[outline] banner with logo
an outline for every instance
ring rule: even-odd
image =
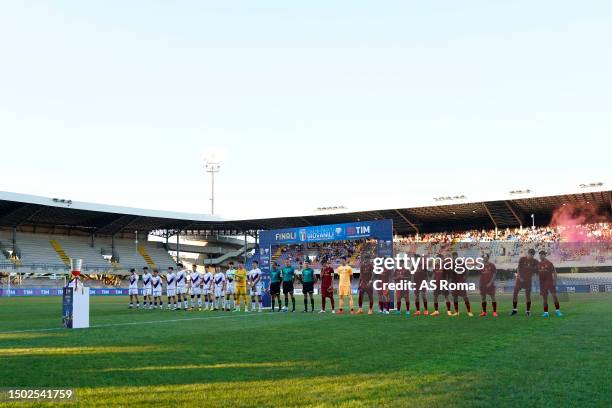
[[[63,300],[62,301],[62,324],[64,328],[73,328],[73,307],[74,293],[74,289],[70,287],[66,287],[62,289]]]
[[[63,288],[12,288],[10,289],[0,289],[0,296],[63,296]],[[120,288],[89,288],[89,294],[95,296],[115,295],[128,296],[128,289]],[[142,295],[143,290],[139,288],[139,294]]]
[[[260,247],[264,248],[269,245],[296,244],[314,242],[327,242],[368,238],[392,241],[392,220],[377,220],[361,222],[313,226],[306,227],[274,230],[260,232]]]
[[[378,256],[387,257],[393,256],[393,220],[375,220],[370,221],[302,227],[263,231],[259,232],[259,250],[260,268],[263,274],[262,282],[265,288],[269,288],[272,251],[273,246],[305,243],[341,241],[363,239],[372,239],[378,241],[376,252]],[[270,295],[266,292],[263,297],[264,306],[268,307],[270,303]]]

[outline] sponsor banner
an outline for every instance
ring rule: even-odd
[[[594,293],[602,291],[600,285],[590,285],[587,284],[583,285],[557,285],[556,287],[558,293]],[[514,288],[513,284],[512,286],[504,286],[504,293],[512,293]],[[532,289],[532,294],[539,294],[539,286],[534,286]],[[611,284],[607,286],[612,286]]]
[[[63,288],[14,288],[8,289],[2,288],[0,291],[0,296],[63,296]],[[89,292],[91,296],[100,296],[115,295],[128,296],[128,289],[118,288],[89,288]],[[142,289],[139,289],[139,294],[142,295]]]
[[[392,235],[392,220],[377,220],[372,221],[314,226],[266,231],[262,231],[262,239],[267,245],[288,244],[295,244],[313,242],[329,242],[343,240],[347,240],[369,238],[376,238],[391,239]]]
[[[313,242],[327,242],[364,239],[377,240],[376,255],[381,256],[393,256],[393,220],[387,219],[361,222],[312,226],[274,230],[265,230],[259,232],[259,250],[260,268],[263,274],[262,281],[265,288],[270,288],[270,270],[274,246],[290,244],[299,244]],[[265,307],[270,307],[270,297],[268,293],[264,293],[262,301]],[[354,289],[354,294],[358,293]]]
[[[303,290],[303,288],[294,288],[294,295],[299,296],[297,295],[302,296],[304,295]],[[319,290],[316,288],[314,288],[313,294],[316,295],[320,294],[319,293]]]
[[[42,288],[12,288],[9,290],[1,287],[0,292],[0,296],[64,296],[63,288],[54,288],[50,289]],[[594,284],[592,285],[587,284],[583,285],[557,285],[557,291],[560,293],[587,293],[612,292],[612,284],[598,285]],[[89,288],[90,296],[128,296],[128,289],[124,289],[114,288],[110,289],[102,288]],[[509,285],[496,288],[496,293],[500,294],[513,292],[513,286]],[[532,293],[539,294],[539,287],[534,285]],[[352,287],[352,294],[358,294],[358,287]],[[294,294],[301,295],[303,290],[296,288]],[[139,288],[139,295],[142,295],[143,290]],[[315,295],[319,292],[318,288],[315,288]]]

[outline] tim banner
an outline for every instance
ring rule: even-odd
[[[63,288],[16,288],[12,287],[9,289],[0,289],[0,296],[63,296]],[[93,296],[111,296],[113,295],[128,296],[128,288],[89,288],[89,294]],[[142,295],[144,289],[140,288],[138,294]]]
[[[392,220],[376,220],[362,222],[339,224],[335,224],[263,231],[260,232],[260,247],[263,248],[270,245],[295,244],[314,242],[327,242],[362,239],[375,239],[392,242],[393,226]]]

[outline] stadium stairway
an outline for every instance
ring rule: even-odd
[[[154,269],[158,268],[157,267],[153,259],[149,254],[145,247],[142,245],[138,245],[138,252],[142,257],[150,268]]]
[[[209,258],[204,260],[204,265],[215,265],[220,264],[224,262],[233,258],[237,258],[242,256],[245,251],[245,247],[240,248],[233,251],[226,252],[226,253],[216,258]],[[247,246],[247,250],[253,249],[255,246],[255,244],[249,243]]]
[[[23,265],[21,264],[23,264],[21,260],[15,257],[10,257],[9,259],[14,265],[18,267]]]
[[[348,264],[354,266],[357,259],[360,257],[362,249],[362,243],[359,243],[355,249],[349,260]]]
[[[283,246],[279,246],[276,251],[272,256],[271,261],[272,261],[271,263],[277,262],[282,254]]]
[[[50,242],[51,244],[58,256],[63,262],[66,266],[70,266],[70,258],[66,253],[59,242],[55,239],[51,239]]]
[[[6,246],[3,242],[0,241],[0,259],[5,259],[9,261],[15,265],[16,266],[21,266],[22,264],[20,260],[16,257],[12,256],[9,251],[10,247]]]

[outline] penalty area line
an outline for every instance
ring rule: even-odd
[[[101,328],[125,326],[129,326],[145,324],[152,324],[171,323],[185,321],[210,320],[214,319],[237,318],[241,317],[260,316],[271,315],[268,313],[262,314],[255,313],[251,314],[245,314],[221,316],[198,317],[184,318],[162,320],[130,322],[114,323],[91,325],[88,329],[97,328]],[[50,331],[67,330],[63,327],[56,327],[54,328],[28,329],[13,331],[0,331],[0,334],[13,334],[33,332],[45,332]]]

